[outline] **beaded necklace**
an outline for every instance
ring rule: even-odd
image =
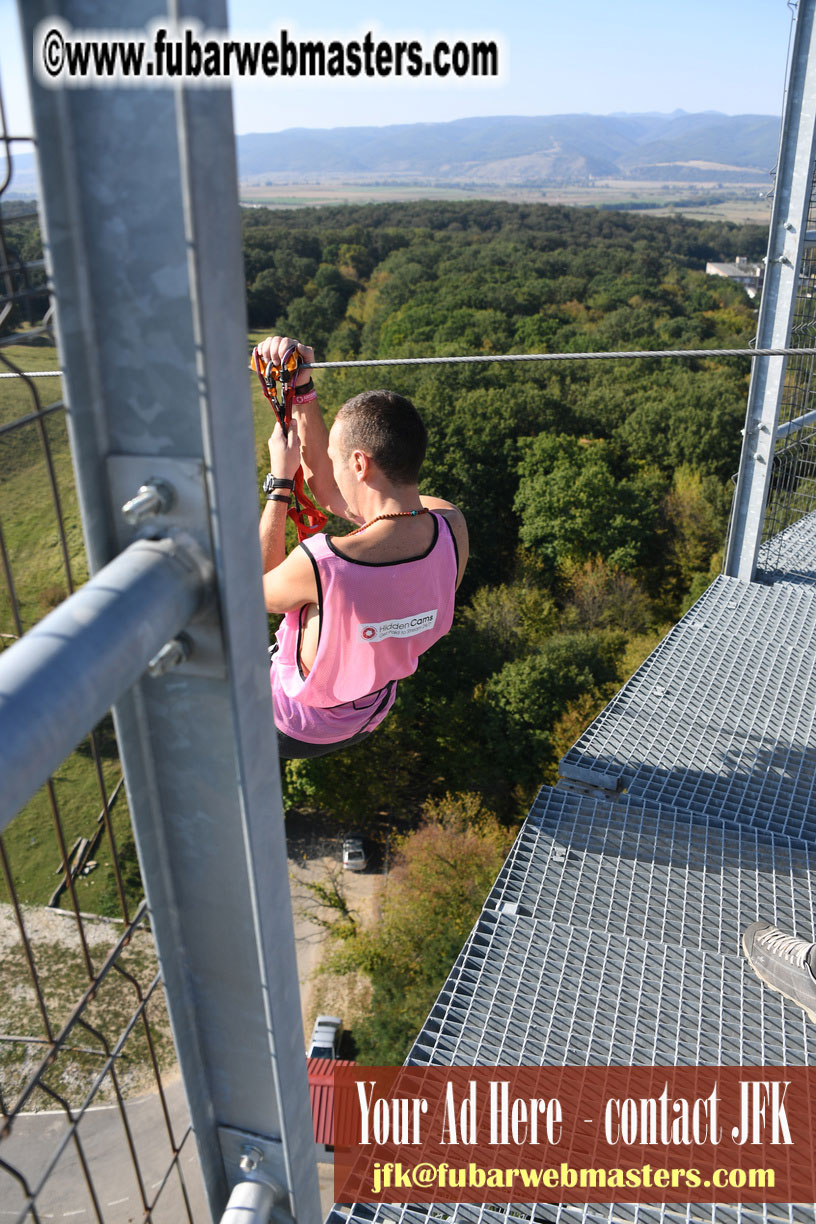
[[[399,517],[415,517],[429,513],[427,506],[417,510],[387,513],[379,515],[348,534],[347,538],[360,533],[378,521],[386,519],[395,519]]]

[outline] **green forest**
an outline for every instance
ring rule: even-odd
[[[289,805],[312,805],[358,825],[388,807],[396,817],[410,820],[426,800],[451,792],[476,792],[502,820],[522,816],[539,784],[554,780],[557,760],[593,714],[718,570],[745,408],[749,369],[747,360],[715,358],[490,364],[315,372],[316,387],[329,420],[344,400],[365,387],[388,385],[413,399],[429,426],[430,442],[421,490],[454,500],[468,518],[472,552],[452,633],[422,660],[415,678],[402,685],[395,711],[365,751],[284,766]],[[251,328],[296,336],[314,345],[319,359],[745,346],[755,330],[755,305],[738,286],[703,272],[707,259],[758,256],[767,238],[760,228],[543,206],[435,203],[276,212],[258,208],[244,213],[244,251]]]
[[[318,811],[345,827],[402,829],[397,866],[375,925],[356,923],[336,896],[325,898],[336,919],[329,969],[362,976],[367,1004],[354,1023],[361,1062],[400,1062],[427,1014],[539,785],[557,781],[557,760],[719,571],[748,388],[748,360],[712,358],[465,365],[315,372],[320,401],[329,420],[346,398],[365,388],[385,385],[413,398],[429,427],[430,444],[420,490],[454,500],[468,518],[472,552],[452,632],[421,660],[417,675],[401,685],[395,710],[365,748],[282,767],[286,811]],[[244,252],[251,328],[287,334],[314,345],[318,360],[416,356],[745,347],[756,331],[756,304],[735,283],[705,275],[705,261],[763,256],[768,234],[762,229],[585,209],[484,203],[428,203],[277,212],[258,208],[244,214]]]
[[[401,856],[377,931],[363,931],[337,898],[333,966],[338,973],[361,973],[369,980],[369,1015],[357,1019],[364,1062],[399,1062],[423,1019],[539,786],[556,781],[558,759],[719,570],[747,396],[749,361],[715,356],[694,359],[566,361],[315,371],[315,385],[328,420],[353,393],[385,385],[414,400],[431,435],[420,490],[455,501],[469,521],[471,556],[451,633],[423,658],[415,676],[401,684],[395,710],[365,747],[312,761],[285,762],[282,771],[286,817],[381,837],[385,828],[399,832]],[[756,331],[756,305],[735,283],[705,275],[705,261],[763,256],[768,237],[764,228],[589,209],[483,202],[427,202],[292,210],[244,209],[243,245],[251,337],[286,333],[314,346],[318,360],[420,356],[745,347]],[[255,383],[253,391],[259,476],[267,469],[265,441],[272,419]],[[328,530],[343,534],[350,526],[332,521]]]

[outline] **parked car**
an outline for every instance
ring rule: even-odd
[[[368,861],[365,851],[363,839],[358,836],[350,835],[343,840],[343,866],[345,870],[358,871],[364,871],[368,865]]]
[[[307,1053],[307,1058],[336,1059],[342,1032],[342,1022],[341,1018],[328,1015],[319,1015],[316,1019]]]

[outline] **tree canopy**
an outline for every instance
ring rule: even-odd
[[[725,532],[730,477],[737,467],[749,369],[747,359],[698,359],[493,363],[315,372],[316,387],[329,420],[343,401],[363,388],[385,384],[415,400],[431,434],[420,489],[454,500],[467,517],[472,549],[453,632],[422,659],[416,676],[402,685],[394,712],[364,750],[285,767],[288,801],[322,807],[347,823],[378,819],[384,809],[409,823],[424,802],[450,789],[478,791],[506,820],[521,813],[534,787],[553,775],[562,728],[579,707],[588,718],[624,677],[634,637],[644,646],[681,611],[688,592],[707,580]],[[316,346],[318,359],[334,359],[745,346],[755,330],[755,305],[737,284],[704,274],[706,260],[761,255],[767,237],[760,227],[540,205],[427,202],[285,211],[248,210],[243,220],[251,325],[294,335]]]

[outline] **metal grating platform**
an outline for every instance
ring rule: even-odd
[[[458,1224],[519,1224],[520,1220],[551,1221],[555,1224],[621,1224],[713,1224],[814,1224],[816,1209],[811,1205],[768,1204],[739,1206],[695,1204],[638,1205],[628,1204],[572,1204],[535,1205],[525,1204],[492,1205],[436,1204],[424,1205],[390,1205],[356,1204],[350,1214],[336,1208],[327,1219],[326,1224],[444,1224],[449,1221]]]
[[[414,1064],[455,1065],[790,1065],[807,1063],[816,1051],[816,1039],[802,1012],[764,989],[740,958],[582,929],[498,911],[482,913],[407,1061]],[[435,1219],[458,1224],[498,1224],[517,1220],[569,1222],[573,1224],[706,1224],[815,1224],[816,1205],[635,1205],[631,1204],[473,1205],[440,1203],[427,1206],[356,1204],[348,1213],[336,1207],[326,1224],[428,1224]],[[543,814],[535,809],[521,833],[540,833]],[[562,818],[568,821],[572,796],[562,806]],[[490,897],[501,902],[502,877]],[[513,850],[524,845],[521,834]]]
[[[540,793],[485,903],[485,908],[670,944],[739,955],[742,930],[760,917],[811,939],[816,911],[816,849],[807,842],[711,819],[703,825],[682,810],[665,807],[647,808],[625,797],[615,803],[545,787]]]
[[[675,805],[705,817],[720,817],[794,836],[816,837],[816,684],[816,591],[784,582],[771,587],[719,577],[646,661],[564,757],[560,766],[563,778],[613,791],[624,791],[643,802]]]
[[[816,1030],[808,1027],[803,1013],[765,989],[740,958],[635,939],[486,910],[477,922],[408,1058],[409,1063],[445,1065],[806,1065],[816,1053]]]
[[[786,582],[816,586],[816,512],[812,512],[783,530],[761,545],[757,559],[757,581],[767,584]]]
[[[741,931],[759,916],[808,937],[813,932],[816,813],[816,692],[812,683],[816,640],[816,592],[809,588],[805,535],[791,528],[775,587],[719,578],[561,761],[567,788],[542,788],[476,924],[407,1060],[411,1063],[445,1065],[790,1065],[810,1063],[816,1050],[816,1032],[799,1009],[763,987],[738,952]],[[429,1207],[356,1205],[348,1214],[336,1209],[328,1224],[498,1224],[518,1219],[599,1224],[816,1222],[816,1205],[491,1205],[435,1204]]]

